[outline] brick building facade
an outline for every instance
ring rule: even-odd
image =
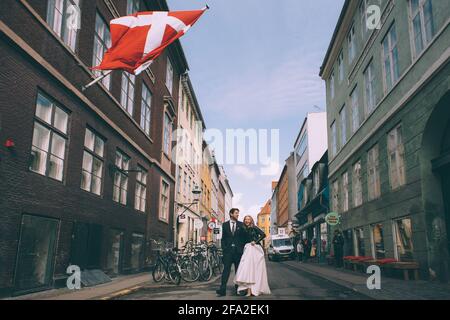
[[[110,78],[82,92],[81,87],[96,77],[89,68],[95,63],[95,55],[108,40],[106,21],[128,14],[133,10],[168,10],[166,1],[137,1],[113,0],[81,1],[81,28],[73,35],[56,22],[59,12],[54,1],[28,0],[4,0],[0,12],[0,219],[0,294],[5,295],[41,290],[65,283],[66,269],[70,264],[77,264],[83,269],[100,269],[111,275],[139,271],[152,264],[150,239],[163,239],[173,242],[173,206],[175,177],[175,167],[171,160],[172,139],[171,132],[175,129],[180,75],[188,69],[180,42],[173,43],[152,65],[148,71],[134,78],[115,70]],[[14,147],[5,147],[7,138],[14,142]]]

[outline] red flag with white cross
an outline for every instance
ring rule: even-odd
[[[165,48],[185,34],[208,8],[207,6],[201,10],[185,11],[174,11],[170,12],[156,11],[140,12],[130,16],[126,16],[111,20],[110,25],[112,44],[111,48],[107,50],[100,65],[93,68],[95,70],[111,70],[120,69],[136,75],[143,71],[163,52]]]

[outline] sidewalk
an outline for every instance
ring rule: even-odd
[[[156,288],[177,287],[181,288],[190,287],[194,287],[200,285],[204,285],[213,282],[217,279],[217,276],[212,278],[209,282],[203,282],[187,283],[182,281],[180,285],[176,286],[167,282],[155,283],[152,279],[151,273],[147,272],[133,275],[121,276],[112,279],[112,282],[107,283],[91,287],[83,287],[79,290],[70,290],[66,288],[49,290],[31,294],[11,298],[7,298],[4,300],[110,300],[110,299],[129,294],[137,290],[144,288]]]
[[[353,290],[370,298],[378,300],[446,300],[450,299],[450,285],[437,282],[432,282],[420,280],[418,281],[407,281],[385,277],[381,274],[381,290],[369,290],[366,284],[369,274],[359,273],[344,269],[338,269],[328,265],[313,263],[301,263],[294,261],[282,262],[297,269],[328,280],[342,286]]]

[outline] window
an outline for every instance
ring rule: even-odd
[[[118,202],[126,206],[127,200],[128,178],[128,174],[130,158],[121,152],[116,150],[116,158],[115,160],[116,170],[114,178],[113,201]]]
[[[145,212],[146,205],[147,179],[147,171],[143,168],[139,166],[138,167],[138,171],[136,175],[136,180],[135,201],[135,209],[142,212]]]
[[[331,75],[329,82],[330,84],[330,91],[331,99],[333,99],[335,95],[335,86],[334,71]]]
[[[365,256],[364,234],[364,232],[362,226],[361,228],[357,228],[354,230],[354,234],[356,242],[356,250],[355,255],[358,256]]]
[[[129,115],[133,116],[134,99],[135,79],[136,79],[135,75],[131,74],[127,72],[123,72],[122,74],[121,95],[121,104],[123,108],[127,111]]]
[[[183,193],[186,198],[187,195],[187,191],[188,193],[187,186],[188,186],[187,181],[187,174],[185,171],[183,177],[184,178],[183,181]]]
[[[177,193],[180,194],[181,190],[182,174],[183,173],[181,167],[178,168],[177,185]]]
[[[140,11],[140,0],[127,0],[127,15],[131,15]]]
[[[359,161],[353,165],[353,177],[352,181],[353,187],[353,199],[354,207],[358,207],[358,206],[362,205],[362,184],[361,165],[361,161]]]
[[[140,268],[141,264],[141,260],[143,251],[144,243],[144,235],[140,234],[136,234],[134,233],[132,234],[131,253],[131,266],[133,270],[137,270]]]
[[[68,114],[51,100],[40,93],[38,93],[36,109],[32,145],[30,170],[45,176],[61,181],[63,180],[63,173],[66,150],[68,122]]]
[[[412,230],[411,218],[405,218],[394,221],[394,229],[395,231],[394,236],[395,242],[396,258],[401,261],[413,261],[414,258],[413,253]]]
[[[319,193],[321,181],[320,180],[320,171],[319,167],[318,167],[315,172],[314,177],[314,195],[317,195]]]
[[[64,43],[70,47],[74,52],[76,47],[77,37],[80,26],[81,19],[80,14],[80,0],[49,0],[47,10],[47,22],[55,33],[62,39]]]
[[[103,139],[88,128],[86,128],[85,138],[84,143],[84,151],[83,158],[82,171],[81,188],[86,191],[91,192],[97,195],[101,194],[103,176],[104,158],[104,147],[105,143]]]
[[[147,86],[143,84],[142,92],[141,109],[141,124],[140,122],[141,127],[147,135],[150,135],[151,113],[151,109],[152,95],[150,91]]]
[[[400,125],[388,133],[388,154],[389,172],[391,187],[393,190],[405,184],[406,183],[405,179],[404,156],[404,150],[402,134],[402,129],[401,125]]]
[[[96,21],[94,37],[93,66],[99,66],[107,49],[111,47],[111,37],[110,32],[108,26],[102,17],[97,13],[96,16]],[[108,75],[101,81],[105,87],[109,90],[110,89],[111,75]],[[94,75],[97,77],[101,75],[104,71],[98,71],[94,70]]]
[[[339,53],[338,62],[339,76],[339,80],[340,82],[344,80],[344,66],[343,51],[341,51],[340,55]]]
[[[350,96],[351,103],[352,129],[352,133],[355,133],[358,129],[360,125],[359,105],[359,99],[358,95],[357,86],[352,92]]]
[[[381,259],[385,258],[385,250],[383,232],[383,225],[381,224],[374,224],[376,225],[372,225],[372,241],[373,249],[372,247],[373,253],[373,257],[377,259]]]
[[[355,57],[356,52],[355,41],[355,29],[354,24],[351,28],[347,38],[348,38],[348,48],[349,64],[351,64],[351,63]]]
[[[380,185],[379,159],[378,145],[376,145],[371,149],[369,150],[368,155],[368,197],[370,201],[377,198],[381,196]]]
[[[347,140],[347,118],[345,105],[344,105],[341,110],[339,116],[340,114],[341,130],[341,145],[343,146],[346,144]]]
[[[161,197],[160,215],[160,219],[166,221],[168,221],[169,213],[169,184],[163,180],[162,182]]]
[[[369,31],[369,30],[367,27],[367,0],[362,0],[362,1],[359,8],[360,12],[361,21],[362,39],[365,40]]]
[[[414,52],[414,57],[417,58],[434,36],[434,28],[432,4],[432,0],[409,0],[410,15],[410,19],[412,32],[412,37]]]
[[[303,156],[307,148],[307,132],[305,132],[301,138],[299,143],[296,149],[296,163],[298,164],[299,162]]]
[[[166,155],[169,156],[170,152],[170,146],[172,130],[172,122],[168,114],[166,113],[165,112],[164,119],[164,126],[163,145],[163,150]]]
[[[337,153],[337,139],[336,126],[336,122],[332,122],[334,123],[331,126],[332,144],[332,148],[331,150],[332,156],[335,156]]]
[[[389,30],[387,34],[382,43],[382,55],[384,78],[385,92],[389,91],[397,81],[399,78],[398,52],[397,43],[397,37],[395,23]]]
[[[376,87],[373,63],[373,61],[371,61],[364,72],[365,88],[365,99],[366,115],[368,115],[374,110],[376,103]]]
[[[348,172],[345,172],[342,176],[342,195],[343,199],[342,204],[342,211],[345,212],[349,210],[349,177]]]
[[[171,62],[169,58],[167,58],[167,62],[166,77],[166,86],[171,94],[172,94],[173,86],[173,67]]]
[[[332,209],[333,211],[338,212],[339,208],[339,187],[338,180],[335,180],[333,183],[332,188],[333,192],[332,193],[333,198],[332,199]]]

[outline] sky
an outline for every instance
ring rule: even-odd
[[[345,0],[208,0],[209,9],[181,40],[190,69],[189,73],[208,130],[218,129],[225,135],[227,129],[268,130],[279,130],[279,139],[273,139],[279,146],[279,152],[273,153],[270,170],[261,170],[263,158],[258,157],[256,164],[250,162],[250,149],[247,150],[245,163],[224,163],[224,167],[234,195],[233,206],[240,209],[240,220],[248,213],[255,218],[267,200],[271,198],[271,181],[278,179],[287,158],[293,150],[295,141],[307,112],[325,111],[325,84],[318,75],[341,10]],[[190,0],[167,0],[170,10],[190,10],[203,8],[206,1]],[[270,147],[272,140],[266,142],[272,152],[277,150]]]

